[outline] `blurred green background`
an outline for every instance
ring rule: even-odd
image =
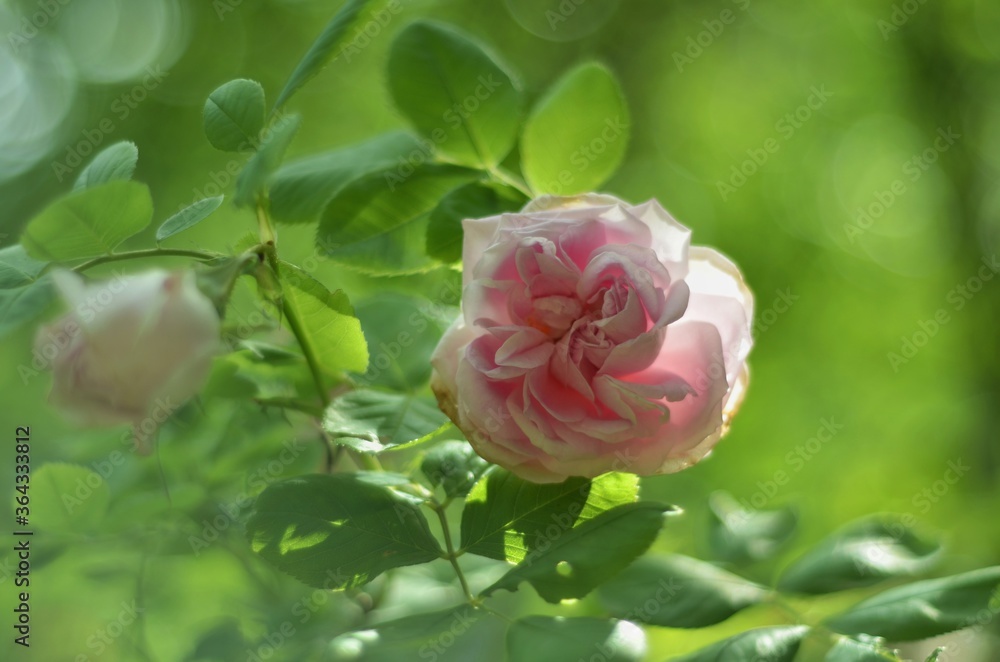
[[[576,62],[596,56],[620,75],[632,109],[632,138],[624,165],[604,190],[636,203],[654,196],[694,232],[694,243],[712,245],[735,258],[757,296],[756,338],[749,395],[729,434],[710,459],[678,475],[643,480],[643,496],[680,504],[687,513],[670,521],[657,548],[704,555],[709,494],[722,488],[752,507],[796,504],[803,520],[793,548],[804,548],[851,519],[881,510],[913,515],[920,529],[942,534],[951,550],[943,570],[959,571],[1000,562],[998,419],[1000,415],[1000,282],[987,267],[1000,251],[1000,5],[994,1],[742,0],[400,0],[401,8],[356,56],[335,62],[289,103],[305,120],[289,152],[294,157],[344,145],[402,125],[384,87],[384,63],[392,35],[415,18],[431,17],[455,23],[504,54],[533,98]],[[458,601],[448,564],[398,572],[351,596],[317,593],[273,572],[251,556],[232,517],[205,550],[190,542],[242,495],[256,493],[265,481],[318,469],[323,457],[307,425],[207,397],[164,431],[159,455],[174,504],[165,497],[157,460],[132,455],[120,431],[81,433],[64,424],[46,404],[47,375],[22,376],[19,366],[30,365],[32,328],[3,339],[0,420],[8,440],[0,457],[5,486],[12,485],[15,426],[31,425],[33,467],[68,461],[108,473],[112,515],[97,533],[35,535],[32,582],[33,637],[30,653],[13,646],[7,621],[0,657],[13,660],[323,660],[326,643],[339,632]],[[218,186],[231,189],[230,155],[213,150],[201,133],[201,104],[212,89],[235,76],[260,80],[272,100],[296,63],[340,3],[296,0],[26,0],[0,3],[0,246],[15,243],[20,228],[53,197],[69,190],[90,143],[132,140],[141,152],[136,178],[152,186],[159,221]],[[411,278],[369,279],[341,271],[314,255],[312,227],[281,228],[281,252],[290,262],[314,260],[319,279],[345,289],[357,305],[388,290],[430,297],[455,275],[445,270]],[[783,615],[760,606],[714,628],[693,632],[649,628],[650,659],[664,659]],[[208,222],[170,241],[171,246],[225,249],[256,228],[253,214],[226,206]],[[502,653],[502,630],[486,624],[439,659],[491,660]],[[526,588],[499,601],[507,614],[556,613]],[[0,575],[0,606],[9,619],[15,596],[9,552]],[[969,649],[945,660],[999,659],[986,641],[978,657]],[[969,467],[953,486],[941,482],[951,462]],[[303,449],[290,464],[275,460],[294,438]],[[235,321],[251,314],[249,290],[239,292]],[[469,563],[472,579],[496,575],[496,565]],[[596,613],[592,601],[562,607],[564,614]],[[766,581],[776,566],[752,567],[753,576]],[[824,427],[837,430],[827,442],[812,441]],[[133,246],[151,245],[151,230]],[[930,323],[942,309],[948,322]]]

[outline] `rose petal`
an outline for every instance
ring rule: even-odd
[[[707,322],[719,329],[726,358],[726,372],[728,380],[733,383],[750,350],[752,344],[753,296],[736,267],[728,258],[710,248],[696,247],[691,250],[690,273],[686,281],[691,290],[691,297],[682,322]]]
[[[652,233],[651,245],[659,260],[667,269],[673,282],[681,280],[687,277],[691,230],[680,223],[654,199],[629,209],[630,214],[644,222]]]

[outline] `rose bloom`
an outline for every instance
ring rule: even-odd
[[[462,316],[446,331],[431,360],[435,370],[431,383],[441,406],[482,457],[534,482],[559,482],[570,476],[592,477],[612,470],[645,475],[677,472],[702,459],[725,433],[747,385],[746,357],[751,347],[752,295],[733,262],[710,248],[689,246],[690,233],[655,201],[633,206],[607,195],[587,195],[574,198],[542,197],[518,213],[464,221]]]
[[[52,362],[53,382],[50,401],[75,423],[89,427],[131,423],[135,427],[137,443],[141,432],[148,434],[203,387],[219,344],[220,320],[211,301],[198,290],[193,272],[152,271],[120,277],[101,283],[85,283],[79,275],[65,270],[53,273],[54,281],[70,311],[51,325],[41,328],[36,338],[36,354]]]

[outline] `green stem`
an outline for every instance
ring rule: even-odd
[[[508,625],[513,623],[514,621],[512,618],[484,604],[481,607],[481,608],[499,618],[507,623]]]
[[[208,260],[220,257],[220,254],[195,250],[160,248],[154,248],[118,253],[113,253],[97,257],[82,263],[73,268],[74,271],[81,272],[100,264],[131,259],[138,259],[154,257],[186,257],[204,260]]]
[[[328,408],[331,402],[330,394],[326,387],[317,357],[294,307],[290,305],[288,299],[281,295],[281,307],[283,316],[288,320],[288,324],[300,347],[308,366],[324,411]],[[265,197],[257,200],[257,214],[261,247],[274,276],[279,275],[279,263],[276,250],[277,236],[267,212],[267,201]],[[361,468],[371,471],[383,471],[382,466],[377,458],[363,453],[352,452],[351,456]],[[334,458],[330,457],[328,461],[332,464]]]
[[[458,555],[455,550],[445,510],[443,506],[435,502],[431,502],[427,505],[437,514],[441,527],[446,549],[446,557],[451,564],[458,578],[464,594],[468,602],[474,606],[478,606],[479,602],[472,594],[470,590],[464,574],[457,561]]]
[[[384,470],[380,462],[377,457],[365,453],[357,452],[352,452],[351,456],[364,470],[380,472]]]
[[[289,328],[295,337],[303,353],[324,409],[330,405],[331,399],[323,379],[322,373],[314,350],[305,333],[300,320],[294,307],[290,305],[289,301],[286,297],[282,297],[281,307],[283,315],[287,321]]]
[[[277,255],[277,234],[269,217],[267,207],[268,203],[266,197],[258,200],[256,209],[258,222],[259,238],[267,261],[276,276],[280,275],[280,270],[279,261]]]
[[[287,298],[282,297],[282,314],[287,319],[289,328],[292,332],[301,348],[323,406],[324,411],[330,404],[331,399],[323,379],[322,372],[313,348],[305,333],[296,311],[290,304]],[[383,471],[381,464],[375,456],[354,452],[351,457],[364,469],[371,471]]]
[[[262,199],[257,201],[257,207],[258,231],[260,243],[276,247],[277,241],[277,236],[268,216],[265,200]]]

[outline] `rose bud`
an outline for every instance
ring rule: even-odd
[[[36,338],[36,353],[51,360],[54,381],[49,401],[75,423],[86,426],[107,426],[132,423],[137,443],[148,438],[161,422],[199,391],[208,376],[213,356],[219,346],[220,320],[210,300],[196,286],[194,273],[153,270],[98,283],[85,283],[79,275],[68,271],[55,272],[52,279],[70,311],[51,325],[41,328]]]
[[[725,432],[742,399],[747,381],[746,357],[751,347],[752,296],[734,263],[713,249],[689,246],[690,232],[653,200],[635,207],[610,196],[590,195],[573,198],[544,197],[530,203],[522,212],[464,221],[462,316],[451,325],[434,352],[432,385],[441,406],[482,457],[534,482],[559,482],[570,476],[592,477],[612,470],[647,475],[678,472],[705,457]]]

